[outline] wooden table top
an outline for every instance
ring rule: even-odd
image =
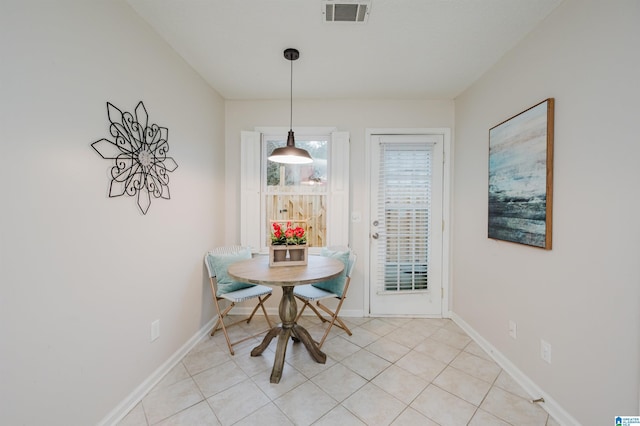
[[[330,257],[314,255],[308,256],[308,265],[294,266],[287,266],[269,267],[269,256],[261,255],[250,259],[237,262],[230,265],[228,269],[228,274],[236,280],[255,284],[259,284],[281,286],[291,286],[324,281],[338,276],[344,269],[344,264],[339,260]]]

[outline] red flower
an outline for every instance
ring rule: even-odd
[[[278,222],[274,222],[272,225],[273,230],[271,238],[272,244],[289,244],[293,245],[306,244],[306,240],[305,231],[302,227],[297,227],[293,228],[290,220],[286,224],[286,228],[283,232],[282,226]]]

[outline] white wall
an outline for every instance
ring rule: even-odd
[[[3,0],[0,4],[0,129],[2,200],[0,211],[0,423],[34,425],[97,424],[214,316],[201,258],[209,247],[223,243],[224,235],[219,226],[225,218],[219,202],[224,199],[224,101],[173,52],[123,1],[39,1]],[[170,177],[171,200],[153,199],[147,216],[140,214],[132,197],[107,198],[109,161],[101,158],[90,146],[93,141],[109,137],[106,101],[131,112],[139,101],[144,101],[151,121],[169,129],[169,153],[179,165]],[[150,322],[160,318],[161,338],[150,343]]]
[[[293,100],[293,126],[298,127],[336,127],[340,131],[350,131],[350,197],[351,211],[358,211],[362,213],[363,221],[350,224],[350,245],[359,256],[350,286],[349,294],[342,308],[343,312],[362,312],[364,305],[364,271],[369,243],[369,229],[367,217],[368,195],[369,182],[365,179],[365,132],[367,128],[438,128],[442,127],[453,128],[453,101],[344,100]],[[286,101],[226,101],[226,164],[240,164],[240,132],[262,126],[274,126],[289,127],[290,102]],[[227,216],[226,243],[237,243],[240,239],[240,223],[238,213],[240,209],[239,168],[228,167],[226,176],[227,186],[226,200]],[[276,307],[279,297],[269,299],[270,307]]]
[[[453,311],[583,425],[612,424],[615,415],[637,415],[639,411],[640,317],[640,231],[639,220],[640,147],[637,124],[640,114],[640,54],[640,3],[634,0],[609,2],[566,0],[550,17],[456,101],[456,117],[453,266]],[[487,239],[487,197],[488,129],[548,97],[555,97],[555,148],[553,218],[553,249],[548,251]],[[540,359],[540,338],[552,344],[552,363],[548,365]],[[518,340],[508,338],[508,320],[518,322]]]

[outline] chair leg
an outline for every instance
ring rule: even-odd
[[[224,319],[228,312],[233,308],[235,304],[231,303],[223,312],[220,312],[219,302],[217,298],[214,299],[216,309],[218,312],[218,320],[212,331],[211,335],[212,337],[217,330],[217,326],[219,323],[224,335],[231,355],[233,356],[234,354],[233,348],[224,323]]]
[[[273,326],[267,314],[266,309],[264,305],[264,303],[271,295],[272,294],[267,294],[265,298],[258,297],[259,301],[259,305],[261,308],[264,314],[266,320],[268,324],[269,329],[273,328]]]
[[[298,314],[296,318],[296,322],[302,315],[302,313],[306,307],[309,307],[316,315],[322,322],[328,322],[328,321],[313,305],[313,303],[307,300],[300,298],[299,299],[304,302],[304,304],[302,308]]]
[[[260,303],[256,304],[256,305],[249,316],[246,321],[248,325],[249,322],[250,323],[251,320],[262,303],[262,299],[259,297],[258,296],[259,302]],[[268,294],[267,296],[269,296]]]
[[[352,333],[346,324],[342,321],[338,315],[339,312],[341,307],[342,302],[343,298],[339,303],[335,311],[335,313],[330,310],[330,309],[323,305],[318,302],[318,306],[326,312],[332,317],[335,315],[335,321],[337,321],[337,324],[333,324],[341,328],[351,337]]]
[[[309,307],[323,323],[328,321],[317,309],[311,302],[309,305]],[[316,302],[318,306],[321,306],[319,301],[317,302]]]
[[[309,302],[306,300],[297,296],[295,296],[296,298],[302,302],[303,302],[303,306],[302,307],[298,313],[295,319],[295,322],[297,322],[302,315],[303,312],[308,305],[309,307]]]
[[[213,336],[216,331],[222,328],[223,328],[224,323],[224,319],[229,311],[231,310],[234,305],[233,303],[223,311],[221,313],[219,309],[217,309],[218,313],[218,319],[210,335]],[[219,306],[216,302],[217,308],[219,307]]]
[[[318,347],[321,348],[329,333],[335,321],[336,317],[334,316],[333,315],[330,321],[329,320],[329,325],[328,325],[322,338],[318,343]]]
[[[244,321],[249,323],[257,311],[258,307],[261,307],[267,321],[270,330],[273,326],[268,316],[264,304],[264,303],[272,294],[268,294],[264,297],[258,297],[259,303],[254,308],[251,314],[248,318],[242,319],[226,325],[224,321],[227,315],[235,305],[234,301],[229,303],[231,304],[221,312],[219,300],[223,300],[215,295],[217,289],[214,283],[215,278],[210,278],[214,304],[216,311],[218,314],[218,318],[210,334],[212,337],[218,329],[222,329],[230,353],[233,357],[234,353],[233,346],[240,343],[257,336],[261,333],[238,340],[234,342],[231,342],[226,328]]]
[[[254,308],[250,315],[246,320],[247,324],[250,323],[251,320],[259,308],[262,308],[265,318],[267,321],[270,330],[273,326],[267,314],[266,309],[264,305],[264,303],[271,295],[272,294],[268,294],[263,298],[259,296],[258,299],[259,301]]]
[[[327,307],[323,305],[318,301],[317,306],[329,314],[331,319],[328,325],[322,338],[319,342],[318,346],[321,347],[326,339],[333,325],[335,325],[341,328],[350,336],[353,335],[351,331],[348,327],[338,316],[343,302],[345,298],[343,297],[339,302],[334,313]]]
[[[219,329],[219,327],[221,320],[220,316],[218,316],[218,318],[216,322],[211,331],[210,336],[214,336],[215,332]]]

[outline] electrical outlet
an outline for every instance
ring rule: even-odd
[[[551,364],[551,344],[542,339],[541,340],[541,358],[548,363]]]
[[[160,320],[158,319],[151,323],[151,341],[153,341],[159,338],[160,334]]]
[[[517,337],[517,325],[514,320],[509,320],[509,336],[516,340]]]

